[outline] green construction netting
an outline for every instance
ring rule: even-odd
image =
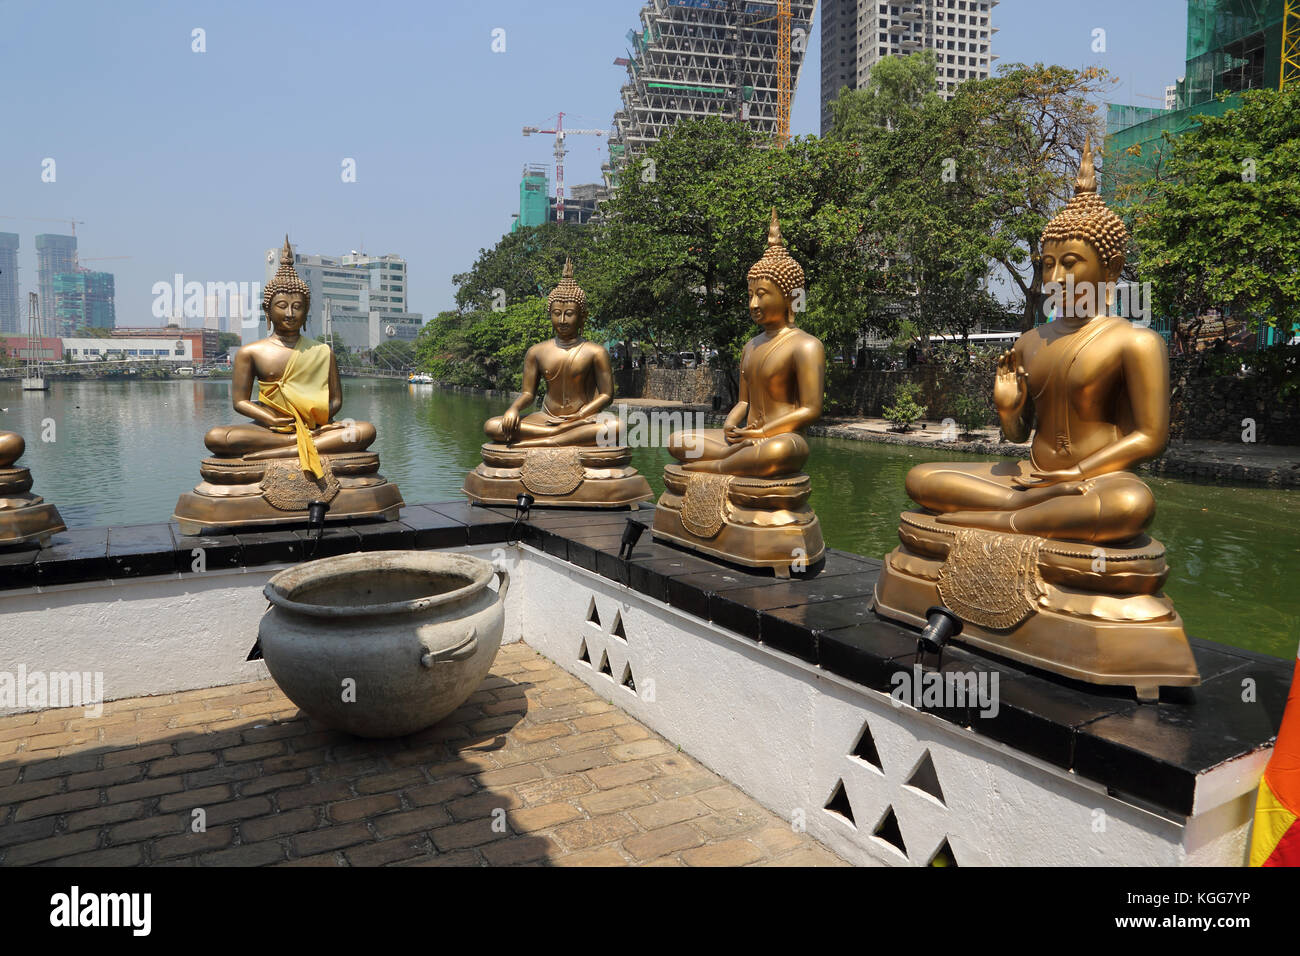
[[[1180,106],[1194,106],[1211,101],[1221,92],[1231,93],[1253,88],[1276,87],[1279,81],[1281,61],[1281,40],[1284,0],[1189,0],[1187,33],[1185,82],[1180,85]]]

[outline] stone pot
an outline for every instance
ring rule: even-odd
[[[460,707],[487,675],[501,642],[509,575],[481,559],[461,554],[412,551],[385,551],[330,557],[301,564],[274,575],[263,590],[271,605],[261,619],[258,638],[265,664],[282,691],[305,712],[327,726],[363,737],[396,737],[427,728]],[[495,594],[487,585],[495,572],[501,577]]]

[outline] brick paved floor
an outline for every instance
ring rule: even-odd
[[[489,677],[463,708],[432,729],[397,741],[367,741],[319,728],[267,681],[108,703],[97,719],[76,708],[0,717],[0,865],[512,865],[845,865],[836,855],[766,810],[525,645],[503,646]],[[202,809],[207,829],[195,833],[196,808]]]

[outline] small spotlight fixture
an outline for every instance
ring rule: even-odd
[[[619,558],[624,561],[629,561],[637,542],[645,530],[645,525],[630,517],[626,521],[622,536],[619,554]]]

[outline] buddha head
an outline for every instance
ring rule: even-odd
[[[794,324],[793,304],[796,290],[803,290],[805,274],[799,263],[790,256],[783,243],[776,211],[773,206],[769,228],[767,246],[763,255],[748,271],[749,311],[755,322],[770,331]]]
[[[305,326],[310,306],[310,290],[293,268],[294,256],[286,234],[279,268],[264,290],[262,300],[262,307],[272,328],[279,332],[298,332]]]
[[[1072,301],[1065,302],[1067,314],[1083,317],[1097,314],[1097,305],[1105,302],[1124,265],[1129,233],[1123,221],[1110,210],[1098,194],[1097,180],[1089,138],[1086,142],[1076,184],[1075,195],[1061,212],[1048,223],[1041,236],[1042,278],[1045,286],[1072,291]]]
[[[574,280],[574,271],[572,261],[566,258],[561,280],[548,296],[548,305],[549,315],[557,340],[568,341],[581,336],[587,319],[587,302],[584,290]]]

